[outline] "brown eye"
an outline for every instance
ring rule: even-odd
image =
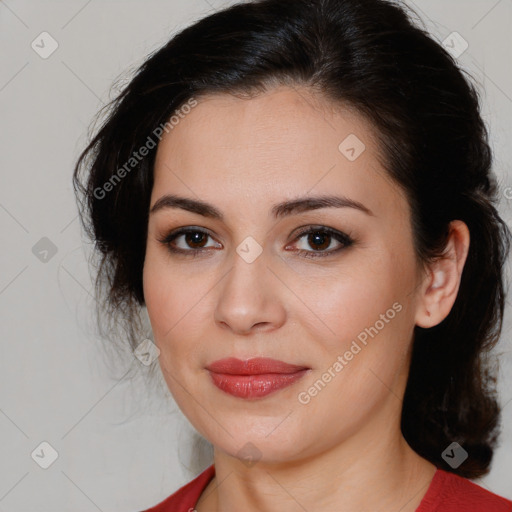
[[[184,239],[186,244],[193,248],[201,248],[205,245],[208,235],[202,232],[197,231],[195,232],[188,232],[184,234]]]
[[[209,237],[212,238],[210,234],[202,230],[198,229],[187,228],[185,229],[180,229],[170,233],[162,239],[158,240],[163,244],[173,253],[180,253],[185,254],[190,252],[193,256],[197,253],[204,252],[208,249],[222,247],[219,243],[216,247],[207,245]]]
[[[296,251],[306,257],[324,257],[332,255],[350,246],[354,243],[354,239],[346,234],[327,227],[311,227],[298,234],[293,245],[303,238],[304,240],[303,248],[300,248]],[[334,242],[334,248],[331,247]],[[308,249],[308,247],[313,249]]]
[[[320,232],[316,232],[308,234],[307,238],[308,244],[316,250],[328,249],[331,241],[331,235]]]

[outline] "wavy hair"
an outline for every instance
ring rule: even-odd
[[[128,84],[108,106],[107,117],[79,158],[72,177],[83,227],[94,242],[100,263],[95,280],[100,313],[124,325],[132,350],[142,338],[135,320],[144,303],[142,278],[155,150],[135,161],[134,154],[187,102],[204,94],[221,93],[250,98],[277,85],[307,86],[335,104],[350,105],[377,129],[383,164],[392,180],[405,191],[411,210],[415,250],[420,263],[427,264],[443,254],[449,222],[458,218],[467,224],[472,239],[455,304],[445,320],[430,329],[415,327],[410,372],[404,396],[401,425],[404,437],[415,451],[438,467],[472,479],[488,472],[498,434],[500,411],[496,395],[496,371],[489,354],[501,335],[505,299],[504,266],[510,247],[511,232],[497,211],[498,189],[492,170],[492,158],[487,131],[480,113],[480,98],[471,76],[459,68],[454,58],[414,21],[410,8],[387,0],[258,0],[232,5],[201,19],[173,36],[166,45],[149,55]],[[456,469],[446,465],[440,455],[455,440],[469,452],[469,458]],[[122,179],[113,181],[123,167]]]

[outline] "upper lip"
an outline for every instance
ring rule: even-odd
[[[243,361],[232,357],[218,360],[208,365],[206,368],[215,373],[237,375],[254,375],[274,373],[277,374],[289,374],[308,369],[307,367],[297,365],[293,365],[282,361],[269,358],[254,358]]]

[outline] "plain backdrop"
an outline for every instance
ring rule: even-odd
[[[87,139],[87,130],[97,110],[111,98],[111,85],[123,73],[139,66],[146,55],[166,42],[175,32],[207,14],[233,2],[210,0],[84,0],[48,1],[0,0],[0,167],[1,171],[0,206],[1,243],[0,248],[0,512],[108,511],[136,512],[157,503],[209,465],[209,445],[205,445],[197,459],[193,430],[165,393],[153,395],[141,379],[123,378],[124,368],[113,371],[101,350],[102,342],[94,333],[91,317],[93,287],[86,259],[87,249],[80,227],[71,182],[73,166]],[[457,60],[481,83],[484,117],[490,128],[495,156],[495,169],[504,190],[500,209],[510,225],[512,218],[511,143],[512,113],[512,2],[508,0],[419,0],[409,3],[421,15],[430,32],[440,42],[456,31],[469,46]],[[512,348],[509,298],[504,334],[496,350],[500,360],[499,389],[503,412],[503,431],[490,474],[477,483],[512,499]],[[53,463],[45,470],[43,460]]]

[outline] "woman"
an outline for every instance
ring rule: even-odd
[[[150,510],[154,512],[173,511],[339,510],[348,511],[511,511],[512,502],[468,481],[489,471],[500,414],[487,362],[489,353],[500,337],[504,305],[503,271],[511,235],[495,208],[497,193],[486,129],[480,116],[478,95],[448,53],[410,20],[404,8],[382,0],[262,0],[233,6],[194,23],[149,57],[114,103],[105,123],[80,157],[73,179],[83,201],[82,221],[103,257],[97,284],[107,283],[106,309],[133,324],[140,308],[147,308],[165,382],[177,403],[196,430],[214,446],[214,463],[193,481]],[[130,341],[135,351],[140,341],[135,325]]]

